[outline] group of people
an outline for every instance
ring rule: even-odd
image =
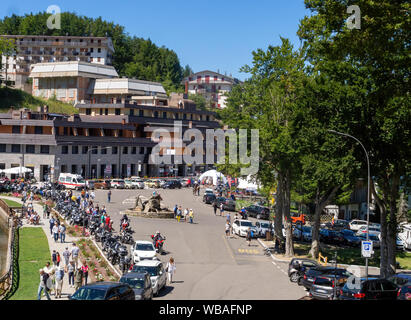
[[[182,219],[184,222],[188,222],[192,224],[194,220],[194,213],[193,209],[189,209],[187,208],[183,210],[182,207],[183,206],[179,206],[176,204],[173,211],[174,211],[174,217],[179,223]]]
[[[88,280],[88,274],[89,268],[86,261],[82,261],[81,266],[79,263],[79,248],[74,242],[70,251],[68,247],[66,247],[64,253],[63,251],[64,267],[61,263],[61,257],[58,251],[53,250],[52,255],[53,266],[48,261],[45,267],[39,270],[40,277],[40,281],[38,289],[38,300],[41,300],[42,294],[43,292],[48,300],[51,300],[50,295],[54,290],[55,299],[61,298],[64,279],[66,274],[67,274],[70,287],[76,290],[82,286],[87,284]]]

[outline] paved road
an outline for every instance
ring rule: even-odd
[[[193,196],[190,188],[180,190],[158,190],[164,200],[164,205],[172,209],[176,203],[182,207],[194,210],[194,224],[185,223],[167,219],[148,219],[137,217],[131,217],[131,225],[135,232],[133,236],[135,240],[150,240],[150,235],[158,230],[167,237],[165,246],[166,254],[162,256],[161,260],[166,262],[170,257],[174,257],[177,267],[174,279],[176,282],[161,292],[159,299],[255,299],[298,299],[306,294],[302,288],[290,282],[286,274],[288,263],[273,263],[272,259],[264,255],[261,246],[254,240],[249,248],[244,238],[234,237],[227,239],[224,234],[225,217],[214,216],[212,206],[202,203],[202,196]],[[119,223],[123,210],[132,207],[132,198],[140,194],[150,196],[154,190],[112,190],[111,203],[107,203],[107,190],[96,190],[96,203],[104,204],[114,222],[114,227],[118,229]]]

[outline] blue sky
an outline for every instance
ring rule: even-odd
[[[269,44],[276,45],[280,43],[280,36],[289,38],[297,48],[300,43],[296,34],[300,20],[309,13],[305,8],[303,0],[241,0],[237,1],[229,0],[204,0],[200,1],[178,0],[171,1],[161,0],[119,0],[115,1],[101,0],[71,0],[67,1],[57,0],[1,0],[0,13],[1,18],[12,14],[23,15],[27,13],[45,11],[49,5],[58,5],[62,11],[68,11],[95,18],[100,16],[104,19],[123,25],[128,33],[145,39],[149,38],[159,46],[163,45],[175,51],[178,55],[182,66],[189,64],[194,71],[209,70],[226,72],[242,80],[247,76],[239,72],[239,68],[245,64],[250,64],[252,60],[252,51],[258,48],[265,49]]]

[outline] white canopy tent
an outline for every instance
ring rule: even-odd
[[[256,190],[261,187],[260,186],[258,183],[253,182],[251,177],[250,175],[246,177],[246,179],[239,178],[239,182],[237,188],[240,189],[252,190]]]
[[[16,167],[12,168],[0,170],[0,173],[9,174],[20,174],[30,172],[32,172],[32,169],[25,167]]]
[[[200,181],[212,179],[213,185],[217,185],[217,182],[220,181],[225,184],[227,183],[227,179],[226,178],[222,173],[215,170],[209,170],[205,172],[199,177],[199,179]]]

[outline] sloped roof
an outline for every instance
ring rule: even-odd
[[[96,79],[95,81],[91,82],[87,92],[90,94],[122,94],[120,93],[128,94],[145,95],[154,93],[155,94],[166,94],[166,91],[160,83],[141,80],[124,78],[114,78],[112,79]]]

